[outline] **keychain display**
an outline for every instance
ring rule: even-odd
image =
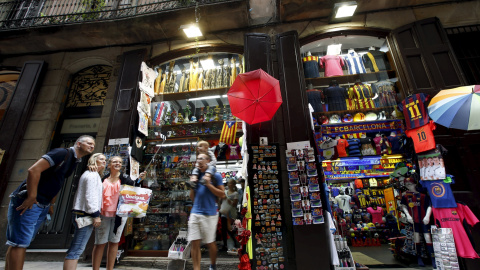
[[[250,175],[253,175],[252,216],[252,230],[254,254],[252,269],[261,270],[269,269],[273,270],[286,269],[284,250],[285,242],[283,238],[283,234],[285,227],[281,215],[281,184],[279,170],[279,162],[277,154],[278,145],[255,145],[251,147],[252,158],[249,164]],[[292,202],[299,205],[300,209],[302,204],[302,199],[298,174],[289,178],[292,198]],[[301,210],[294,213],[303,219],[303,212]],[[290,169],[299,166],[295,163]]]
[[[287,162],[287,166],[290,188],[290,196],[292,207],[292,217],[294,225],[302,225],[319,224],[324,223],[323,210],[321,201],[320,188],[318,180],[318,176],[314,152],[310,147],[305,149],[300,149],[286,150]]]
[[[450,269],[453,270],[460,270],[456,249],[453,233],[451,228],[438,228],[435,226],[431,226],[431,232],[433,240],[433,245],[435,256],[435,260],[437,269],[442,270]]]

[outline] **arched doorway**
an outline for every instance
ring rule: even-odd
[[[70,80],[68,89],[65,94],[62,106],[53,134],[50,149],[61,147],[71,147],[79,136],[85,134],[96,137],[98,129],[112,70],[111,66],[99,65],[94,65],[86,68],[74,74]],[[68,248],[73,234],[73,226],[71,226],[71,206],[79,178],[85,169],[89,156],[82,158],[82,163],[78,165],[76,170],[72,176],[67,179],[61,191],[57,196],[55,209],[51,221],[45,223],[41,229],[30,247],[33,248],[50,248],[59,249]]]

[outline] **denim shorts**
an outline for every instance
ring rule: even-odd
[[[78,217],[82,217],[75,214],[72,214],[72,221],[75,228],[74,236],[69,249],[68,248],[67,254],[65,259],[76,260],[78,260],[84,251],[87,244],[92,233],[93,229],[93,224],[83,227],[79,229],[75,219]]]
[[[50,204],[44,205],[38,203],[33,205],[32,209],[26,210],[24,214],[20,215],[21,211],[17,211],[16,208],[22,204],[24,200],[15,196],[12,196],[10,201],[8,210],[7,236],[7,240],[6,245],[16,247],[27,248],[40,228],[46,217],[47,216]]]
[[[98,245],[104,244],[108,242],[115,243],[119,243],[123,232],[124,227],[126,223],[127,219],[126,217],[122,217],[121,225],[118,227],[116,235],[114,232],[115,221],[115,217],[106,217],[101,215],[101,225],[95,229],[95,244]]]

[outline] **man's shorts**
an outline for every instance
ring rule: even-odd
[[[115,221],[115,217],[109,217],[101,216],[101,225],[95,229],[95,244],[97,245],[104,244],[108,242],[115,243],[119,243],[122,235],[123,230],[125,226],[127,219],[126,217],[122,217],[121,223],[117,229],[116,233],[114,233]]]
[[[216,241],[216,232],[218,221],[218,215],[210,216],[195,214],[190,214],[188,225],[188,241],[200,240],[204,243],[208,244]]]
[[[23,203],[24,199],[12,196],[9,205],[8,212],[7,237],[6,245],[14,247],[27,248],[40,228],[46,217],[47,216],[50,204],[46,205],[38,204],[34,204],[32,208],[25,211],[23,215],[20,215],[21,211],[15,209]]]

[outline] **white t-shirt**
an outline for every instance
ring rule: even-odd
[[[347,212],[351,212],[351,208],[350,204],[351,200],[351,197],[347,195],[339,195],[335,197],[335,202],[343,211]]]
[[[425,171],[424,179],[422,180],[434,180],[434,174],[435,168],[434,166],[430,166],[426,168]]]

